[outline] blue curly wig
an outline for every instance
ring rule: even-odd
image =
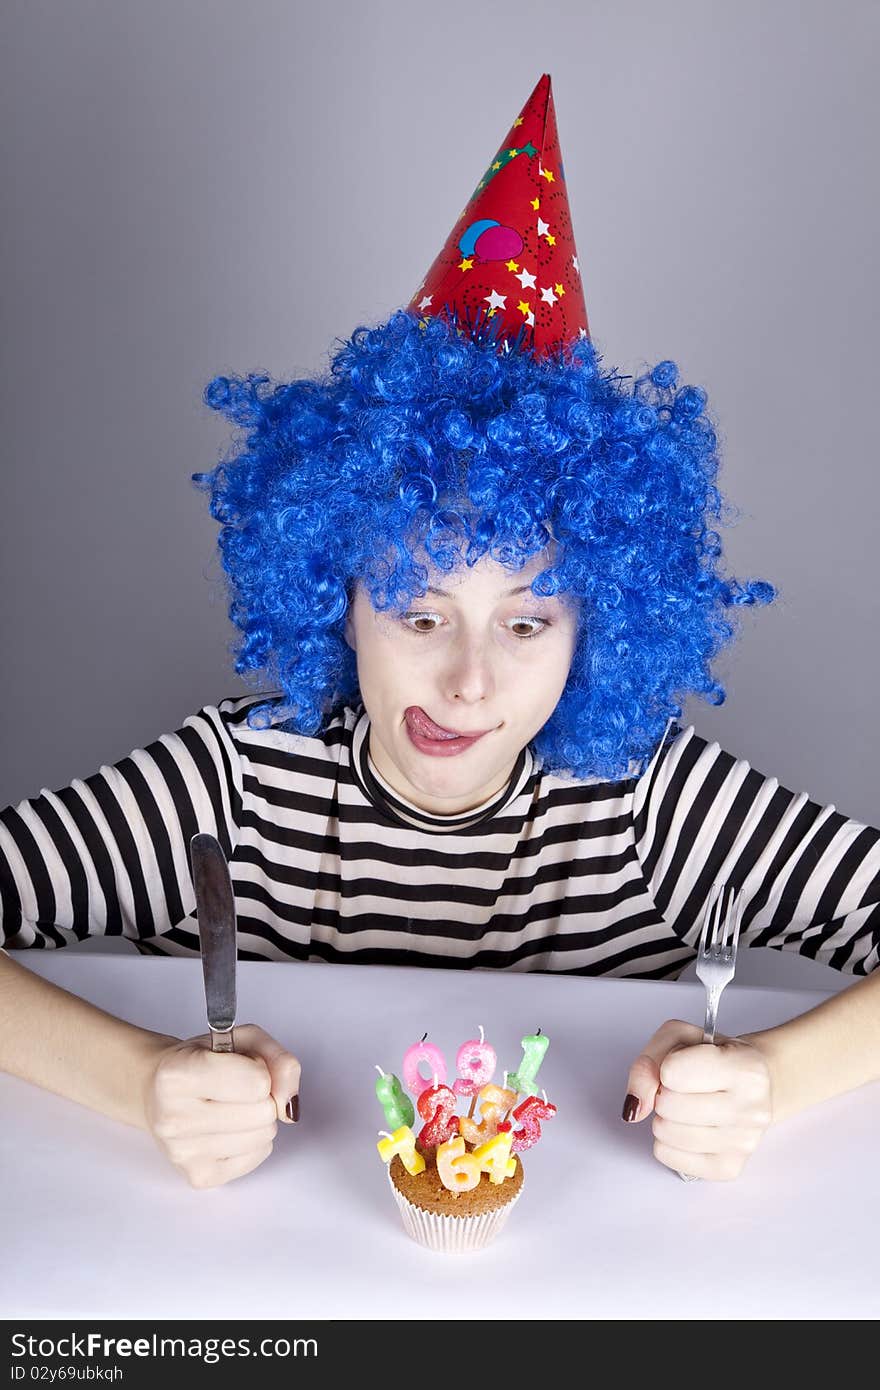
[[[343,635],[355,581],[363,582],[376,609],[403,610],[423,593],[428,580],[419,552],[444,571],[488,555],[514,571],[556,539],[553,565],[534,578],[533,591],[577,598],[581,623],[568,681],[555,710],[533,743],[548,771],[618,780],[627,776],[630,760],[647,758],[690,691],[717,705],[726,697],[709,664],[736,633],[731,608],[772,602],[777,591],[765,581],[742,582],[720,575],[721,539],[712,525],[727,504],[716,486],[717,443],[702,388],[678,385],[676,363],[664,361],[636,380],[600,370],[600,356],[587,338],[540,360],[526,351],[501,351],[490,336],[471,335],[440,315],[426,320],[400,309],[378,327],[358,327],[331,357],[325,377],[275,385],[267,375],[214,378],[205,389],[205,402],[240,428],[232,454],[210,472],[191,475],[196,486],[208,492],[231,598],[229,616],[242,635],[235,648],[236,673],[265,672],[286,697],[281,716],[292,731],[315,735],[338,706],[360,699],[355,658]],[[251,709],[252,728],[279,722],[277,699]]]

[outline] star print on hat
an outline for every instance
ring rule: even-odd
[[[560,152],[550,74],[543,74],[476,188],[441,250],[406,308],[423,318],[443,313],[457,324],[464,322],[473,337],[491,336],[507,351],[514,347],[532,351],[536,357],[590,335]]]

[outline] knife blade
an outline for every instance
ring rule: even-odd
[[[234,898],[228,865],[221,846],[215,837],[206,833],[198,833],[190,839],[191,864],[196,904],[208,1021],[214,1051],[234,1051],[233,1031],[236,1009],[236,920]]]

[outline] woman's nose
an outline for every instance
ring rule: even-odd
[[[445,674],[446,698],[459,700],[464,703],[473,703],[490,698],[494,693],[494,678],[490,656],[481,642],[462,642],[451,656],[450,664]]]

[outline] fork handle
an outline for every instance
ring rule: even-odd
[[[703,1043],[714,1043],[715,1038],[718,1008],[723,986],[706,989],[706,1006],[703,1036]]]
[[[723,986],[716,988],[706,988],[706,1008],[703,1035],[703,1043],[714,1044],[719,1003]],[[700,1181],[693,1175],[678,1172],[678,1176],[684,1181],[689,1182]]]

